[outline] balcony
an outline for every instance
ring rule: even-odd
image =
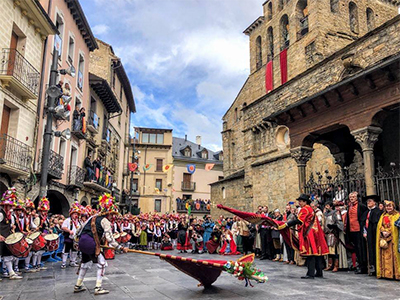
[[[196,183],[194,182],[188,182],[182,181],[181,186],[181,190],[184,191],[195,191],[196,187]]]
[[[69,166],[68,181],[68,185],[73,188],[77,187],[78,188],[82,188],[83,186],[84,181],[86,172],[85,171],[85,170],[77,166],[72,165],[74,166]]]
[[[94,134],[88,134],[86,137],[87,143],[89,143],[93,148],[97,148],[99,146],[96,141],[93,135]]]
[[[48,173],[48,178],[51,179],[61,179],[63,174],[64,168],[64,161],[63,156],[60,155],[52,150],[50,150],[49,168]],[[41,173],[43,149],[40,150],[39,158],[39,162],[38,173]]]
[[[71,134],[75,136],[76,138],[80,140],[88,138],[87,137],[87,133],[85,132],[84,134],[81,124],[77,124],[73,124]],[[74,126],[76,125],[76,127]]]
[[[91,111],[90,110],[88,124],[87,129],[93,133],[96,134],[99,132],[99,121],[100,119],[95,112]]]
[[[194,213],[198,213],[209,214],[210,212],[210,204],[205,203],[203,200],[198,201],[196,200],[186,200],[189,201],[189,205],[191,206],[191,212]],[[186,201],[178,199],[176,200],[177,206],[177,212],[180,213],[187,213],[186,205]]]
[[[13,89],[20,94],[23,99],[37,99],[39,91],[40,73],[15,49],[3,49],[2,54],[0,70],[0,79],[2,82],[3,86],[8,87],[8,86]]]
[[[5,173],[15,176],[29,175],[30,167],[32,160],[32,148],[20,141],[4,133],[0,138],[0,161],[1,169],[6,171]]]
[[[82,170],[85,172],[84,181],[84,186],[100,192],[112,193],[111,192],[112,185],[113,181],[112,178],[113,178],[111,173],[109,172],[103,171],[99,172],[95,170],[94,169],[95,178],[91,179],[87,178],[86,170]],[[99,177],[96,177],[96,173],[97,175]]]

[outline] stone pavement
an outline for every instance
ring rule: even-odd
[[[0,299],[6,300],[95,299],[155,299],[159,300],[166,299],[227,299],[231,300],[240,299],[294,299],[298,300],[307,299],[383,299],[387,300],[400,299],[400,282],[388,280],[380,280],[363,275],[356,275],[351,272],[325,273],[326,279],[304,280],[298,279],[306,272],[305,268],[269,261],[256,261],[257,266],[265,272],[269,278],[269,282],[262,284],[254,283],[254,287],[245,287],[243,282],[224,272],[221,275],[209,291],[197,286],[198,282],[157,257],[129,253],[117,255],[115,260],[109,261],[103,286],[111,291],[109,295],[93,296],[96,277],[96,269],[95,264],[88,273],[84,283],[90,290],[77,294],[73,294],[73,287],[77,278],[76,269],[68,268],[64,270],[60,270],[60,263],[47,263],[48,270],[39,273],[25,274],[23,281],[10,281],[4,278],[0,285]],[[205,254],[201,255],[184,254],[186,256],[207,259],[224,259],[220,256]],[[174,254],[178,251],[167,251]],[[231,258],[237,260],[237,256]]]

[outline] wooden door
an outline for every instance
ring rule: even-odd
[[[6,134],[8,134],[9,122],[11,110],[10,108],[4,105],[3,108],[2,118],[1,122],[0,133],[0,158],[5,158],[6,150]]]
[[[7,75],[13,75],[14,67],[15,69],[16,52],[18,41],[18,36],[14,33],[16,32],[12,32],[10,47],[9,59],[8,66]]]
[[[187,173],[184,173],[183,176],[183,188],[186,189],[190,189],[191,181],[191,174]]]

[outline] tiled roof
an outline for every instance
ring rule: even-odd
[[[219,160],[219,156],[222,151],[216,152],[210,150],[202,146],[182,138],[173,137],[173,143],[172,154],[175,159],[180,159],[190,161],[194,161],[206,163],[222,164],[222,160]],[[191,157],[184,156],[184,151],[188,146],[191,150]],[[201,155],[203,151],[208,151],[208,159],[203,159]]]

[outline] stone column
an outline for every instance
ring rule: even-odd
[[[378,127],[369,126],[364,128],[355,130],[351,132],[354,137],[356,141],[361,147],[363,154],[364,171],[365,179],[367,194],[370,195],[376,194],[376,189],[374,181],[375,170],[374,155],[373,149],[375,144],[378,139],[379,134],[382,132],[382,129]]]
[[[304,193],[304,187],[306,183],[306,166],[307,162],[311,159],[313,150],[315,149],[309,147],[299,146],[301,147],[297,147],[290,150],[292,158],[296,161],[298,167],[299,189],[300,193]]]

